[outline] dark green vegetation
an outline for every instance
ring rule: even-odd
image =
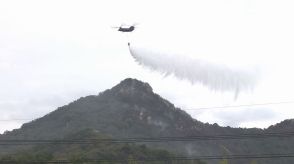
[[[154,93],[149,85],[133,79],[126,79],[116,86],[96,96],[89,96],[81,98],[65,106],[59,108],[55,111],[41,118],[25,124],[19,129],[8,132],[0,136],[1,140],[7,139],[12,140],[42,140],[75,138],[79,136],[83,138],[109,137],[114,139],[151,137],[155,138],[162,137],[174,137],[208,135],[231,135],[252,134],[281,133],[287,131],[294,131],[294,120],[288,120],[264,130],[260,129],[245,129],[239,128],[221,127],[216,124],[205,124],[194,119],[189,115]],[[167,142],[143,142],[126,145],[126,144],[103,143],[96,145],[79,145],[75,144],[61,145],[56,144],[20,146],[0,146],[0,153],[7,158],[12,153],[17,153],[12,157],[21,159],[27,157],[35,159],[43,158],[52,160],[61,159],[72,159],[79,160],[86,157],[90,158],[111,157],[113,159],[119,158],[128,159],[154,158],[170,156],[208,156],[221,156],[225,157],[237,154],[271,154],[294,153],[294,137],[269,137],[265,138],[258,138],[215,140],[202,140]],[[285,164],[294,163],[294,158],[276,158],[274,159],[241,159],[207,160],[206,163],[218,163],[247,164],[251,163],[264,164]],[[126,155],[122,149],[127,146],[130,151]],[[133,160],[129,160],[129,163],[136,162]]]
[[[12,155],[5,155],[0,159],[0,163],[67,163],[101,163],[105,164],[122,163],[138,164],[140,163],[157,164],[170,163],[175,162],[171,159],[177,157],[173,154],[172,154],[165,150],[150,149],[144,145],[137,145],[124,143],[118,144],[112,143],[98,142],[94,144],[59,144],[37,145],[24,151],[16,151],[16,153]],[[74,134],[69,137],[63,139],[70,140],[83,140],[88,139],[107,140],[111,137],[103,135],[98,132],[91,129],[86,129]],[[188,161],[189,164],[205,164],[197,160]],[[178,161],[178,163],[186,163],[188,162]]]

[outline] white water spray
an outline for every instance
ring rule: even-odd
[[[200,59],[189,58],[189,57],[156,52],[132,46],[129,43],[129,48],[130,52],[133,57],[139,64],[144,66],[148,68],[159,72],[166,76],[173,75],[180,79],[185,79],[189,81],[193,84],[198,83],[203,85],[214,91],[233,91],[235,94],[235,99],[237,98],[240,91],[247,90],[252,90],[257,82],[257,78],[259,74],[256,68],[252,67],[248,68],[236,68],[227,66],[227,65],[210,62]]]

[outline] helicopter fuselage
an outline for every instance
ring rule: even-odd
[[[135,27],[133,26],[129,26],[131,27],[119,27],[118,31],[125,32],[130,32],[134,31]]]

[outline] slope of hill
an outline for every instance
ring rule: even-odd
[[[0,136],[0,139],[61,139],[65,137],[79,132],[84,129],[92,129],[102,134],[106,134],[113,138],[142,137],[171,137],[204,135],[223,135],[260,134],[268,132],[280,132],[285,130],[290,131],[294,128],[293,121],[287,121],[264,130],[260,129],[245,129],[239,128],[221,127],[216,124],[213,125],[205,124],[194,119],[188,114],[153,92],[149,84],[133,79],[126,79],[116,86],[99,94],[99,95],[83,97],[50,113],[43,117],[25,124],[19,129],[12,131]],[[255,154],[287,153],[294,152],[294,142],[293,138],[262,138],[264,139],[220,140],[201,140],[185,142],[170,142],[146,143],[149,147],[166,149],[178,154],[188,156],[211,155]],[[279,163],[293,163],[294,159],[288,158],[279,159]],[[257,163],[277,163],[276,161],[260,159]],[[231,160],[230,163],[249,163],[245,160]],[[5,150],[13,152],[16,148],[6,147]],[[4,148],[0,148],[0,151]],[[215,163],[216,161],[210,162]]]
[[[152,149],[149,148],[144,145],[139,145],[124,143],[116,144],[118,143],[104,142],[97,142],[93,144],[69,144],[63,143],[53,142],[54,144],[45,145],[41,144],[36,144],[36,146],[27,149],[22,151],[17,151],[12,155],[5,155],[0,158],[0,163],[18,163],[22,164],[27,163],[27,164],[34,163],[72,163],[76,164],[99,163],[107,164],[120,163],[128,163],[137,164],[141,163],[156,164],[161,164],[170,163],[174,162],[176,157],[175,154],[170,153],[166,150]],[[104,135],[92,129],[84,129],[77,133],[72,134],[64,138],[63,141],[67,141],[98,140],[102,140],[106,141],[112,139],[108,136]],[[198,160],[189,160],[189,164],[206,164]],[[187,163],[186,161],[177,161],[178,164],[182,164]]]

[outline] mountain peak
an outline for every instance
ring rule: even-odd
[[[110,90],[112,90],[120,94],[124,94],[131,95],[138,93],[153,93],[153,90],[151,86],[147,83],[145,83],[136,79],[128,78],[122,81],[117,85]]]

